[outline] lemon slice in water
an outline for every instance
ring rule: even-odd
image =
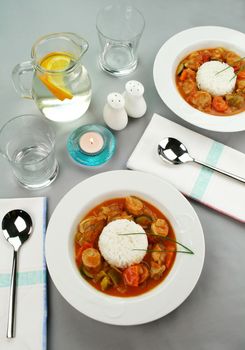
[[[72,61],[72,56],[67,53],[58,53],[54,52],[45,56],[42,60],[40,64],[43,69],[51,71],[58,73],[56,74],[48,73],[39,74],[39,78],[50,92],[60,100],[69,99],[73,97],[72,93],[66,88],[64,81],[64,73],[61,71],[65,71],[70,65]]]

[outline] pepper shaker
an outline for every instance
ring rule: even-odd
[[[125,108],[129,117],[138,118],[142,117],[145,114],[147,107],[143,94],[144,94],[144,87],[140,82],[133,80],[126,82],[125,89],[123,95],[125,99]]]
[[[123,96],[119,93],[115,92],[111,93],[107,96],[107,102],[104,107],[103,114],[104,120],[107,125],[112,129],[118,131],[123,129],[127,126],[128,120],[127,111],[126,113],[125,106],[125,100]]]

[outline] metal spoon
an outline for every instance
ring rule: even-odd
[[[174,138],[169,137],[162,140],[161,140],[158,146],[158,153],[161,159],[168,162],[168,163],[175,164],[183,164],[189,162],[193,162],[197,163],[222,174],[237,180],[243,183],[245,183],[245,178],[243,178],[234,174],[225,171],[211,165],[207,164],[192,157],[190,155],[185,145],[178,140]]]
[[[9,211],[4,217],[2,221],[2,226],[3,234],[7,241],[12,245],[14,250],[13,257],[12,271],[10,288],[9,307],[8,319],[7,332],[7,338],[15,338],[15,310],[16,288],[16,276],[18,259],[18,252],[20,248],[25,242],[29,237],[32,231],[32,220],[29,214],[23,210],[15,209],[16,210]]]

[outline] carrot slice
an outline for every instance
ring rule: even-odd
[[[187,69],[184,69],[182,73],[181,74],[179,79],[181,80],[179,81],[185,81],[187,79],[188,75],[188,73]]]

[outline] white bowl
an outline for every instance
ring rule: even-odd
[[[189,29],[176,34],[163,44],[155,58],[153,73],[154,80],[157,91],[165,104],[175,113],[183,119],[192,124],[205,129],[222,132],[232,132],[245,130],[245,112],[230,116],[215,116],[202,112],[188,104],[180,94],[176,86],[175,75],[177,67],[181,60],[193,51],[206,48],[223,47],[231,50],[237,53],[243,57],[245,56],[245,34],[228,28],[212,26],[204,26]]]
[[[65,195],[56,208],[49,222],[46,238],[46,253],[47,265],[51,276],[57,288],[63,296],[71,305],[84,314],[96,320],[115,325],[132,325],[150,322],[167,314],[180,305],[189,295],[198,281],[203,266],[205,249],[203,233],[198,217],[189,203],[182,194],[169,184],[158,177],[141,172],[125,171],[112,171],[94,176],[78,184]],[[73,242],[77,224],[86,213],[96,205],[107,199],[126,196],[132,194],[136,195],[150,202],[165,213],[173,226],[176,235],[176,239],[186,245],[194,251],[195,255],[183,254],[177,254],[173,267],[164,281],[149,292],[136,297],[118,297],[110,296],[96,290],[81,276],[75,264]]]

